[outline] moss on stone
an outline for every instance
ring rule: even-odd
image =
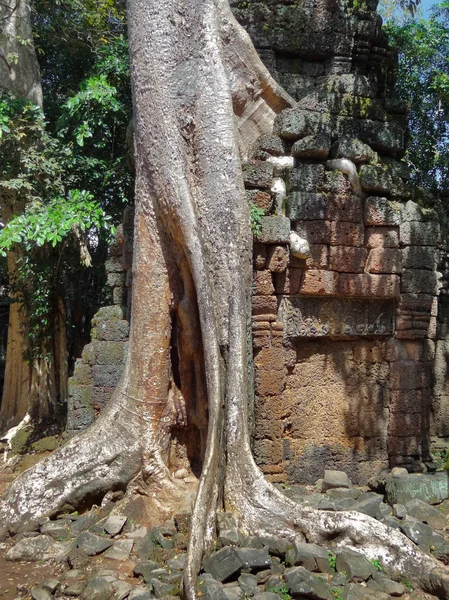
[[[13,455],[21,455],[26,453],[28,448],[29,439],[33,432],[33,427],[26,427],[19,430],[16,434],[11,440],[11,451]]]
[[[50,452],[54,450],[58,447],[59,443],[58,439],[54,436],[47,436],[33,443],[31,447],[35,452],[41,453],[46,452]]]

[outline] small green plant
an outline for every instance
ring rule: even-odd
[[[251,229],[253,236],[257,237],[261,234],[262,230],[262,218],[264,215],[264,210],[258,207],[253,203],[251,203],[250,208],[250,219]]]
[[[413,591],[414,587],[414,586],[413,582],[407,579],[405,579],[401,578],[399,581],[407,590],[408,592]]]
[[[328,559],[329,567],[334,570],[336,569],[336,555],[332,551],[328,551]]]
[[[283,600],[291,600],[292,596],[291,596],[287,587],[285,583],[280,583],[282,584],[270,587],[267,591],[277,594]]]
[[[376,570],[377,571],[382,571],[383,569],[382,565],[381,564],[379,559],[374,559],[370,561],[373,566]]]
[[[341,589],[335,588],[331,588],[331,590],[330,590],[333,597],[337,600],[343,600],[343,590]]]

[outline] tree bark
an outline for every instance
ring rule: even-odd
[[[236,23],[225,0],[129,0],[130,46],[136,127],[135,136],[137,178],[132,313],[129,352],[124,374],[112,400],[97,422],[87,431],[16,480],[0,506],[0,519],[15,526],[26,516],[53,515],[67,505],[75,507],[104,495],[108,490],[128,487],[128,495],[138,490],[161,517],[178,508],[186,489],[172,474],[180,467],[196,470],[190,460],[193,440],[200,440],[197,450],[202,462],[184,578],[184,595],[190,600],[196,599],[196,578],[203,554],[209,551],[215,534],[215,510],[223,506],[237,515],[240,526],[250,533],[272,532],[291,539],[300,532],[310,541],[355,547],[370,558],[380,558],[434,593],[449,594],[448,574],[402,535],[364,515],[308,510],[299,507],[266,482],[252,459],[248,431],[247,332],[251,275],[251,238],[248,209],[243,184],[239,149],[245,156],[257,136],[271,130],[274,115],[291,101],[268,75],[244,31]]]

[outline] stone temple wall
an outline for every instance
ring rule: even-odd
[[[255,421],[253,447],[256,460],[268,478],[278,482],[315,482],[326,468],[344,469],[354,482],[362,483],[383,468],[399,465],[418,471],[430,466],[430,450],[449,446],[449,387],[447,375],[449,359],[449,322],[447,236],[440,231],[441,218],[436,211],[422,208],[422,196],[408,183],[409,175],[404,161],[405,107],[394,98],[395,56],[389,49],[373,2],[338,3],[331,0],[268,0],[262,2],[232,1],[234,12],[247,29],[271,72],[298,102],[277,117],[272,135],[261,138],[243,172],[249,201],[263,212],[254,245],[253,334],[255,373]],[[132,245],[132,214],[129,210],[124,220],[124,236],[111,251],[115,258],[123,250],[122,272],[111,255],[114,308],[105,309],[96,317],[93,343],[87,347],[70,383],[69,428],[77,431],[92,421],[115,385],[126,344],[128,304]]]

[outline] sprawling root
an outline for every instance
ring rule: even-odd
[[[3,531],[7,528],[13,531],[17,525],[39,516],[56,514],[64,506],[78,507],[87,497],[96,502],[111,489],[124,489],[126,485],[141,467],[140,442],[134,428],[134,418],[123,418],[128,410],[127,402],[117,394],[117,400],[107,408],[107,414],[86,432],[71,440],[51,456],[26,471],[13,483],[0,506],[0,526]]]

